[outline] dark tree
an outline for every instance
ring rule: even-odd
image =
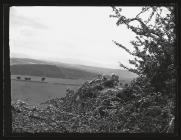
[[[19,80],[22,78],[19,76],[16,78]]]
[[[143,7],[140,13],[138,13],[134,18],[128,18],[122,15],[121,10],[123,9],[114,7],[113,8],[114,15],[110,15],[110,17],[117,18],[117,25],[126,25],[128,29],[132,30],[136,35],[135,41],[131,41],[132,46],[133,44],[134,51],[132,51],[126,47],[116,41],[113,41],[115,44],[124,50],[131,55],[134,56],[134,60],[129,60],[130,65],[131,63],[136,68],[129,68],[121,63],[120,66],[143,77],[146,77],[151,84],[154,88],[154,90],[164,92],[171,93],[170,89],[171,86],[175,85],[176,74],[175,53],[175,41],[176,37],[175,30],[175,26],[174,7],[158,7],[152,6],[154,7]],[[148,15],[146,21],[142,15],[146,13]],[[168,11],[165,15],[163,11]]]
[[[46,80],[45,79],[47,78],[43,77],[41,79],[42,82]]]

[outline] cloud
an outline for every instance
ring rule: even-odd
[[[19,13],[21,12],[16,11],[18,10],[13,7],[11,7],[10,10],[10,24],[14,25],[12,26],[14,27],[19,26],[19,27],[23,26],[27,26],[33,29],[44,29],[49,27],[44,23],[42,23],[36,18],[27,17],[21,14]]]
[[[130,57],[122,50],[115,45],[112,40],[118,41],[124,45],[130,47],[129,42],[135,35],[123,26],[119,27],[116,26],[116,21],[108,16],[112,10],[110,7],[59,7],[61,6],[53,7],[40,7],[36,6],[30,7],[19,7],[11,7],[10,16],[10,52],[15,54],[21,53],[26,55],[32,58],[56,60],[64,62],[84,64],[89,64],[94,66],[115,67],[119,68],[118,63],[119,61],[127,63]]]

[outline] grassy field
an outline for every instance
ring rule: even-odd
[[[68,79],[50,78],[46,78],[45,82],[41,82],[41,77],[31,76],[21,76],[21,79],[23,80],[18,80],[15,78],[19,75],[12,75],[11,78],[11,95],[12,101],[21,100],[25,101],[31,104],[38,104],[52,98],[57,97],[63,97],[65,94],[67,88],[76,89],[86,80],[76,80]],[[27,77],[31,77],[31,81],[25,81],[24,78]]]

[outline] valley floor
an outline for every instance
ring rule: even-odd
[[[46,78],[44,82],[41,82],[41,77],[33,76],[11,75],[11,92],[12,102],[14,102],[20,99],[21,100],[25,101],[30,104],[38,104],[52,98],[65,96],[66,90],[67,88],[74,89],[72,90],[78,89],[78,87],[86,80],[79,80],[81,79],[76,80],[70,79],[50,78]],[[24,80],[25,77],[31,77],[31,79],[30,81]],[[21,79],[17,79],[18,76],[22,78]]]

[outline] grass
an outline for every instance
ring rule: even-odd
[[[41,77],[32,76],[28,76],[12,75],[11,78],[11,94],[12,102],[13,102],[17,100],[22,100],[27,102],[30,104],[38,104],[52,98],[65,96],[65,93],[67,88],[76,89],[85,81],[81,80],[64,79],[54,78],[46,78],[45,82],[41,82]],[[31,81],[26,81],[25,82],[24,77],[31,77]],[[22,80],[17,80],[16,77],[19,76],[20,76]]]

